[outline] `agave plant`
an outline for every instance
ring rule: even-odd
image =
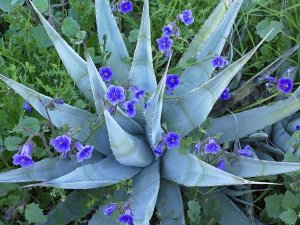
[[[69,74],[87,100],[94,103],[98,115],[64,104],[46,111],[45,106],[55,100],[1,75],[1,79],[25,99],[44,117],[50,120],[58,128],[68,125],[69,129],[75,130],[74,139],[94,146],[96,152],[91,159],[78,163],[75,159],[47,158],[27,168],[21,168],[1,173],[0,182],[35,182],[31,186],[53,187],[67,189],[91,189],[112,185],[132,178],[132,189],[128,200],[133,216],[133,223],[137,225],[148,225],[156,208],[164,225],[185,224],[183,207],[179,185],[190,187],[205,187],[231,185],[255,184],[260,182],[246,180],[245,178],[277,174],[300,170],[300,164],[260,160],[227,153],[228,157],[235,157],[234,167],[230,167],[226,172],[214,167],[190,153],[180,154],[177,149],[167,149],[160,155],[154,154],[153,150],[162,141],[162,134],[166,131],[175,132],[183,138],[195,135],[194,131],[205,121],[222,92],[255,52],[261,43],[243,57],[214,75],[215,68],[207,58],[221,53],[243,0],[222,0],[202,27],[176,66],[181,69],[180,81],[185,84],[177,87],[171,97],[165,97],[166,76],[168,71],[168,65],[164,75],[157,84],[152,59],[149,8],[148,0],[144,0],[144,4],[140,30],[132,64],[128,60],[128,54],[115,20],[108,0],[96,0],[95,5],[98,33],[100,45],[110,52],[107,64],[113,71],[115,80],[120,83],[125,82],[132,86],[136,86],[149,94],[146,109],[140,104],[136,107],[137,113],[134,118],[130,118],[117,106],[112,114],[106,108],[103,101],[108,90],[90,56],[86,51],[86,62],[69,46],[32,4],[34,9],[58,52]],[[221,132],[219,143],[230,142],[245,137],[294,113],[300,109],[298,90],[292,96],[275,103],[235,114],[212,119],[211,126],[207,131],[207,135],[212,137]],[[221,224],[250,224],[250,220],[220,191],[211,196],[219,201],[220,219]],[[118,224],[115,220],[104,215],[101,205],[89,224]],[[232,213],[240,215],[234,219],[229,217]],[[54,211],[48,215],[55,215]],[[190,61],[196,62],[190,65]],[[50,220],[46,223],[51,224]]]

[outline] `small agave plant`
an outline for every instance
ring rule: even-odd
[[[101,48],[110,52],[110,57],[99,73],[87,51],[85,61],[65,42],[33,5],[32,5],[59,54],[69,74],[87,100],[94,103],[97,115],[74,107],[39,93],[2,75],[0,79],[28,101],[26,108],[30,110],[29,103],[43,116],[58,128],[68,126],[73,139],[77,140],[74,146],[78,150],[77,159],[67,152],[72,141],[67,134],[52,139],[51,144],[63,157],[48,158],[34,164],[17,156],[29,156],[32,150],[30,145],[26,143],[14,159],[16,163],[25,167],[1,173],[0,182],[34,182],[31,186],[53,187],[67,189],[91,189],[113,185],[132,178],[132,186],[129,198],[123,207],[125,213],[119,217],[119,221],[126,224],[149,225],[155,208],[163,225],[185,224],[183,205],[179,185],[190,187],[204,187],[255,184],[260,182],[245,180],[247,178],[277,174],[300,170],[300,164],[260,160],[249,156],[255,151],[248,146],[238,149],[234,153],[224,152],[223,157],[218,163],[217,168],[200,159],[197,155],[189,153],[190,147],[180,146],[180,139],[190,137],[197,139],[197,130],[207,118],[218,99],[228,100],[230,94],[227,88],[230,82],[239,72],[255,52],[260,44],[239,60],[225,67],[220,55],[243,0],[222,0],[200,30],[178,63],[180,77],[167,74],[172,52],[167,51],[171,40],[165,36],[157,40],[160,49],[165,52],[169,60],[165,73],[157,85],[152,59],[149,8],[148,0],[144,0],[144,5],[137,45],[131,65],[128,60],[129,56],[114,18],[109,0],[96,0],[95,5],[98,33]],[[206,140],[196,144],[196,150],[212,155],[220,152],[220,144],[241,139],[294,113],[300,109],[299,90],[296,90],[292,95],[275,103],[234,114],[211,119],[211,126],[206,132]],[[246,216],[222,191],[212,193],[210,197],[219,201],[220,223],[228,225],[233,224],[252,224]],[[117,220],[110,216],[119,206],[113,203],[107,206],[102,205],[88,224],[118,224]],[[193,22],[191,12],[187,10],[178,18],[188,25]],[[233,166],[228,166],[228,159],[234,159]],[[222,134],[217,141],[212,138],[218,133]],[[216,75],[215,66],[223,68]],[[125,6],[127,13],[132,5]],[[178,148],[182,150],[186,154],[179,154]],[[44,107],[52,104],[56,107]],[[166,26],[164,33],[169,32]],[[109,83],[113,81],[115,85]]]

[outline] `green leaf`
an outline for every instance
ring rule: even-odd
[[[30,186],[47,186],[66,189],[91,189],[93,188],[109,186],[131,178],[137,174],[142,169],[135,167],[131,167],[122,165],[116,161],[112,155],[100,161],[90,164],[84,165],[65,175],[55,179],[45,182],[37,184]]]
[[[38,47],[43,48],[47,48],[51,46],[53,46],[53,44],[46,32],[43,26],[42,25],[38,25],[38,26],[32,28],[31,30],[31,34],[32,38],[36,41]]]
[[[283,198],[283,194],[277,195],[279,194],[272,194],[274,195],[269,195],[269,196],[265,198],[265,206],[269,217],[274,218],[278,218],[281,212],[281,206]]]
[[[281,213],[280,216],[279,216],[282,221],[289,225],[295,225],[297,221],[298,217],[296,213],[293,209],[287,209],[287,210]]]
[[[194,200],[190,200],[192,201],[188,201],[188,208],[189,208],[187,212],[188,216],[188,217],[192,223],[200,222],[200,214],[201,210],[200,212],[201,207],[199,203],[200,202],[198,202]]]
[[[86,63],[67,43],[55,30],[41,14],[30,0],[33,8],[37,14],[43,25],[48,35],[55,47],[57,51],[69,74],[81,92],[88,100],[92,100],[92,94],[90,88],[88,73]]]
[[[80,28],[76,20],[75,20],[71,17],[66,17],[63,21],[62,28],[61,26],[62,33],[68,37],[70,37],[75,36],[80,29]]]
[[[208,19],[206,21],[192,42],[187,51],[179,61],[178,66],[187,67],[181,76],[181,82],[185,84],[177,87],[174,91],[174,96],[180,96],[203,84],[211,78],[212,74],[215,69],[212,65],[209,59],[216,55],[220,55],[223,48],[226,42],[226,40],[232,28],[234,21],[241,6],[243,1],[238,1],[222,0],[219,4]],[[194,61],[192,60],[196,59],[197,64],[189,65],[190,61]]]
[[[15,136],[9,136],[4,139],[4,144],[5,148],[9,151],[17,151],[21,145],[22,141],[22,138]]]
[[[106,109],[104,113],[108,134],[111,148],[116,159],[116,160],[124,165],[131,166],[143,167],[147,166],[153,162],[154,157],[150,148],[148,144],[145,139],[141,136],[135,136],[128,133],[124,130],[122,128],[117,122],[110,114]]]
[[[33,117],[29,117],[25,116],[25,117],[20,118],[19,122],[14,129],[19,131],[24,135],[22,136],[27,137],[34,133],[38,133],[40,131],[41,125],[39,120]]]
[[[84,161],[82,163],[78,163],[76,158],[72,160],[68,159],[52,158],[45,159],[35,163],[31,166],[26,168],[21,168],[12,170],[5,172],[0,173],[0,183],[10,183],[25,182],[42,181],[46,181],[51,180],[69,173],[76,169],[76,168],[81,166],[99,161],[103,158],[99,153],[94,153],[92,158]]]
[[[191,154],[187,154],[181,155],[175,150],[167,150],[164,154],[162,165],[162,177],[169,180],[189,187],[192,186],[214,186],[233,185],[237,185],[257,183],[257,182],[248,181],[218,169],[200,160]]]
[[[114,78],[120,82],[128,80],[129,71],[130,67],[130,63],[125,61],[129,56],[125,44],[123,40],[120,32],[118,28],[112,12],[109,0],[95,0],[95,6],[96,16],[98,36],[102,52],[104,49],[104,39],[106,39],[106,43],[105,50],[111,53],[110,57],[108,60],[107,65],[111,67],[114,74]]]
[[[152,58],[151,37],[150,26],[149,5],[148,0],[144,0],[144,5],[139,34],[136,49],[134,54],[132,66],[129,75],[130,85],[134,85],[148,93],[152,93],[157,87],[154,69],[153,67]]]
[[[47,1],[49,0],[32,0],[33,3],[36,7],[40,13],[42,13],[46,11],[48,7],[49,2]]]
[[[284,195],[282,202],[282,207],[285,209],[292,209],[296,208],[299,204],[299,201],[295,195],[290,191],[286,191],[286,193]]]
[[[282,23],[277,21],[270,21],[267,19],[265,19],[261,21],[256,25],[256,31],[258,35],[262,38],[263,38],[272,30],[273,30],[266,40],[268,42],[272,41],[276,36],[277,34],[281,32],[284,27]]]
[[[179,189],[178,185],[163,179],[161,179],[161,182],[160,189],[156,206],[159,214],[159,218],[162,224],[165,225],[184,225],[185,223],[183,205],[180,189]]]
[[[27,204],[25,211],[25,216],[26,220],[30,223],[35,223],[35,224],[39,223],[43,223],[47,221],[47,217],[44,215],[42,209],[38,206],[40,205],[32,203],[28,205]]]
[[[26,0],[13,0],[15,1],[9,0],[1,0],[0,3],[0,9],[5,12],[9,12],[10,10],[18,4],[19,5],[23,5],[25,1]]]
[[[20,187],[16,184],[6,183],[5,184],[1,184],[0,187],[0,197],[3,197],[10,191],[18,189]]]

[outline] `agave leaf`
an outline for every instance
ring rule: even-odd
[[[293,113],[294,113],[300,109],[300,102],[298,97],[293,97],[280,101],[279,101],[269,105],[256,108],[232,115],[225,116],[215,119],[211,120],[211,128],[207,131],[208,135],[213,135],[217,133],[222,133],[222,136],[217,140],[221,143],[228,141],[232,141],[238,138],[242,138],[252,133],[265,127],[266,126],[271,125]],[[251,118],[251,122],[249,124],[249,118]]]
[[[161,127],[161,117],[163,102],[164,94],[165,92],[166,74],[161,80],[156,90],[151,97],[147,103],[147,108],[145,111],[145,115],[146,125],[145,127],[147,140],[151,147],[152,147],[157,144],[157,143],[162,137],[163,131]]]
[[[103,210],[103,208],[106,206],[100,206],[96,213],[94,214],[92,218],[89,222],[88,225],[118,225],[121,223],[119,223],[112,217],[108,217],[104,215]]]
[[[151,37],[150,26],[149,5],[148,0],[144,0],[144,6],[139,34],[136,48],[133,59],[131,70],[129,76],[130,84],[135,85],[140,89],[142,89],[151,94],[155,89],[157,85],[156,82],[155,73],[153,67],[152,58]]]
[[[91,189],[93,188],[109,186],[131,178],[137,174],[141,170],[140,168],[124,166],[118,163],[112,155],[111,155],[101,161],[95,163],[82,166],[67,174],[58,178],[32,186],[47,186],[66,189]]]
[[[90,89],[90,85],[86,63],[67,43],[55,30],[41,14],[37,9],[34,4],[30,1],[31,5],[41,21],[49,37],[53,43],[59,55],[69,74],[82,93],[88,100],[92,100],[92,94]]]
[[[209,196],[207,197],[218,202],[217,208],[216,211],[218,212],[219,218],[219,224],[224,225],[237,225],[235,224],[244,225],[251,225],[251,223],[244,213],[225,195],[221,192],[219,191],[207,195]]]
[[[114,118],[110,114],[106,109],[104,112],[104,114],[110,143],[113,153],[116,158],[116,160],[124,165],[128,166],[132,166],[143,167],[147,166],[153,161],[154,157],[145,139],[141,136],[135,136],[130,134],[123,130]]]
[[[134,224],[139,225],[148,225],[154,211],[156,203],[160,185],[160,176],[159,171],[160,161],[155,161],[153,164],[143,169],[138,175],[133,178],[133,183],[131,195],[130,200],[130,205],[133,214]]]
[[[162,173],[162,177],[171,181],[187,186],[211,186],[234,185],[240,185],[258,183],[250,181],[244,179],[230,174],[214,167],[200,160],[194,156],[190,154],[185,154],[181,155],[176,151],[168,150],[164,153],[163,160]]]
[[[126,81],[128,77],[130,67],[130,63],[126,61],[129,57],[126,47],[113,15],[110,4],[108,0],[95,0],[95,6],[96,16],[98,36],[102,51],[106,50],[110,52],[110,56],[107,62],[108,66],[113,70],[113,75],[119,82]],[[105,49],[103,46],[105,43],[104,38],[106,41]]]
[[[251,57],[263,42],[264,40],[260,43],[252,50],[243,57],[225,69],[213,78],[208,81],[199,87],[185,94],[185,95],[178,99],[176,103],[170,107],[169,106],[163,114],[164,123],[166,122],[169,130],[178,131],[182,136],[186,135],[194,129],[201,125],[202,123],[207,117],[213,106],[218,99],[221,94],[235,75],[237,74],[250,59]]]
[[[82,163],[78,163],[76,159],[71,160],[69,159],[62,159],[58,157],[54,158],[48,158],[35,163],[31,166],[26,168],[20,168],[0,173],[0,183],[12,183],[25,182],[42,181],[46,181],[51,180],[69,173],[78,168],[84,165],[87,165],[101,160],[104,158],[98,153],[94,153],[92,158],[84,161]]]
[[[230,156],[236,158],[236,160],[233,167],[229,166],[227,167],[228,172],[237,176],[245,178],[252,177],[266,176],[285,173],[291,172],[298,171],[300,170],[300,163],[290,163],[284,162],[268,161],[251,158],[247,157],[239,156],[229,153],[226,154]]]
[[[71,106],[67,104],[63,104],[52,110],[48,110],[51,121],[53,125],[59,128],[67,125],[73,130],[80,128],[78,132],[75,133],[74,138],[82,142],[86,140],[86,139],[92,131],[89,126],[88,122],[92,122],[96,124],[100,123],[98,117],[90,113],[80,109]],[[45,109],[45,105],[49,104],[53,99],[49,97],[39,93],[27,87],[4,76],[0,74],[0,79],[13,89],[33,106],[44,118],[48,119],[48,117]],[[104,154],[108,154],[111,152],[106,130],[104,126],[100,126],[95,132],[90,139],[88,143],[94,146],[96,150]]]
[[[86,206],[92,201],[91,196],[99,194],[99,190],[95,189],[97,190],[89,190],[89,192],[83,191],[73,191],[72,193],[68,195],[65,201],[58,203],[58,205],[47,214],[47,222],[43,223],[42,225],[64,224],[67,224],[77,219],[79,219],[84,217],[94,208],[90,208]]]
[[[196,61],[196,64],[188,66],[185,70],[181,76],[181,80],[185,85],[181,85],[174,90],[174,95],[180,96],[203,84],[211,78],[212,74],[215,69],[209,59],[212,58],[216,55],[220,55],[221,52],[226,42],[226,40],[232,28],[235,19],[240,8],[242,4],[243,0],[232,1],[226,0],[222,0],[211,15],[206,21],[193,41],[189,47],[188,51],[183,56],[179,62],[178,66],[184,67],[189,64],[189,61],[194,60]]]
[[[156,207],[160,216],[160,220],[163,225],[185,225],[185,223],[183,205],[182,199],[179,187],[175,184],[166,180],[162,179]]]
[[[276,146],[277,147],[285,152],[294,152],[294,147],[291,142],[292,138],[292,136],[287,133],[282,123],[282,121],[279,121],[275,124],[274,125],[272,131],[272,140],[273,142]]]

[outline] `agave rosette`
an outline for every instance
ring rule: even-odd
[[[103,46],[104,35],[107,41],[106,49],[111,53],[107,63],[114,72],[114,79],[120,82],[128,81],[130,85],[136,86],[150,94],[146,110],[138,104],[136,117],[131,119],[117,106],[114,116],[110,114],[102,104],[107,88],[87,51],[85,62],[52,27],[36,8],[32,5],[59,54],[69,74],[87,100],[95,103],[96,115],[66,104],[49,111],[49,115],[53,124],[59,128],[67,124],[72,129],[79,129],[74,138],[83,142],[90,136],[87,144],[93,145],[96,151],[92,158],[79,163],[72,159],[48,158],[36,163],[30,167],[17,169],[0,174],[0,182],[38,182],[32,186],[47,186],[68,189],[89,189],[109,186],[129,179],[133,180],[129,201],[135,225],[148,225],[156,206],[163,224],[185,224],[184,214],[179,185],[204,187],[230,185],[254,184],[259,182],[246,180],[246,178],[284,173],[299,170],[300,164],[268,161],[236,156],[235,166],[226,172],[212,166],[189,153],[180,155],[177,150],[167,149],[161,157],[155,156],[152,149],[161,140],[162,124],[166,124],[168,130],[176,132],[182,137],[187,136],[205,121],[214,105],[223,91],[256,51],[260,44],[240,59],[227,67],[215,76],[212,75],[215,69],[207,58],[212,55],[220,55],[243,0],[222,0],[200,30],[177,65],[184,69],[180,79],[184,84],[177,87],[172,98],[165,98],[166,72],[157,85],[152,59],[149,8],[148,0],[144,0],[143,12],[138,40],[132,63],[128,62],[128,53],[114,17],[108,0],[96,0],[95,5],[99,42]],[[211,128],[207,131],[210,136],[221,133],[220,142],[229,142],[249,135],[284,118],[300,109],[300,102],[297,95],[272,104],[236,114],[213,119]],[[31,104],[44,118],[49,118],[44,106],[54,100],[2,75],[1,79]],[[219,192],[212,197],[223,202],[218,207],[226,213],[221,214],[220,220],[227,220],[227,224],[237,224],[225,215],[229,213],[239,214],[240,224],[251,224],[246,217],[223,193]],[[89,224],[117,224],[116,220],[104,216],[101,207]],[[89,126],[90,121],[98,125],[94,129]],[[188,65],[189,60],[200,62]],[[249,117],[255,118],[249,123]]]

